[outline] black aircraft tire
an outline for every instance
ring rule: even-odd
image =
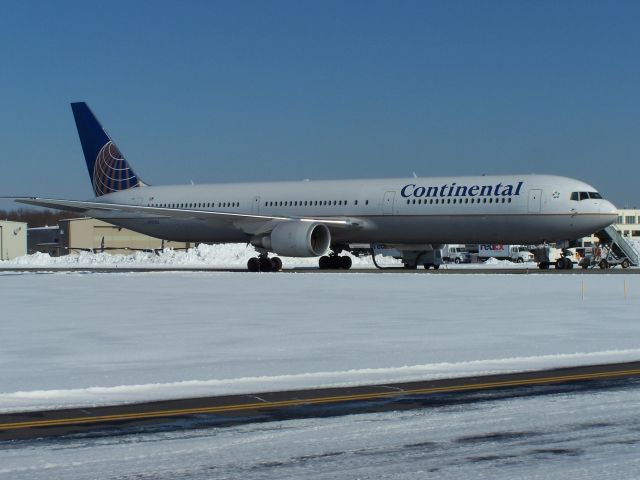
[[[282,261],[279,257],[273,257],[271,260],[272,267],[272,271],[277,272],[281,271],[283,266]]]
[[[330,257],[326,256],[322,256],[319,260],[319,269],[321,270],[325,270],[330,268],[331,261]]]
[[[247,268],[249,272],[259,272],[260,270],[260,262],[258,258],[257,257],[253,257],[248,260],[247,264]]]
[[[350,269],[352,265],[352,261],[350,257],[346,256],[339,257],[340,259],[340,268],[344,270],[348,270]]]
[[[272,270],[272,264],[271,259],[270,259],[266,257],[263,257],[259,259],[260,267],[260,271],[265,272],[271,272]]]
[[[630,263],[628,259],[624,259],[621,263],[621,267],[624,269],[625,269],[630,267]]]

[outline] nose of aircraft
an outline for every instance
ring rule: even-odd
[[[602,215],[611,216],[613,220],[617,220],[618,211],[616,207],[610,202],[606,200],[603,200],[600,204],[600,208],[599,213]]]

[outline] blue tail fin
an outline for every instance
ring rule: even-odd
[[[71,103],[73,113],[94,192],[97,197],[110,193],[145,185],[137,176],[116,145],[107,134],[85,102]]]

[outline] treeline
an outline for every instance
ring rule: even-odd
[[[0,219],[5,220],[28,223],[28,227],[56,226],[61,219],[74,218],[80,215],[76,213],[56,211],[56,210],[24,208],[13,210],[0,210]]]

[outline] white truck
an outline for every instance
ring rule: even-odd
[[[521,263],[533,261],[534,255],[529,251],[529,247],[520,245],[487,244],[480,244],[478,247],[478,260],[484,260],[493,258],[513,261],[511,262]]]
[[[444,245],[442,252],[442,259],[446,262],[452,262],[457,264],[464,263],[471,263],[471,255],[466,249],[465,245],[458,245],[452,244],[450,245]]]

